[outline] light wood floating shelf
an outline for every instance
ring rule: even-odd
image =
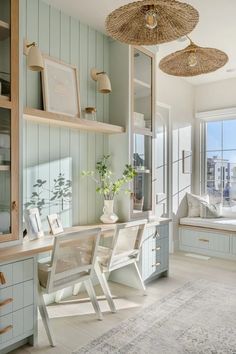
[[[97,132],[97,133],[116,134],[122,133],[126,130],[123,127],[100,122],[96,121],[92,121],[84,119],[76,118],[60,114],[53,113],[41,110],[26,107],[24,110],[24,118],[30,121],[41,123],[54,124],[52,125],[62,126],[75,129],[90,131]]]
[[[143,128],[135,126],[134,125],[134,129],[133,129],[135,134],[137,134],[149,136],[153,136],[153,132],[148,128]]]
[[[0,100],[9,101],[10,100],[9,96],[1,95],[0,96]]]
[[[9,24],[5,22],[0,20],[0,40],[4,40],[9,37],[10,33],[10,28]]]
[[[0,165],[0,171],[10,171],[10,166],[8,165]]]

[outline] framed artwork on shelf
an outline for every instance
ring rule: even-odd
[[[51,57],[44,56],[44,69],[42,72],[42,85],[43,95],[44,109],[49,112],[67,115],[73,117],[79,118],[81,116],[80,97],[79,87],[78,72],[76,67],[72,65],[59,61]]]
[[[38,208],[33,208],[25,210],[24,215],[25,223],[27,231],[27,234],[30,240],[33,240],[38,238],[44,236],[44,232],[43,232],[41,220]]]
[[[183,150],[182,153],[182,170],[183,174],[191,174],[192,172],[192,151]]]
[[[51,231],[52,234],[55,235],[65,232],[64,231],[61,221],[58,216],[57,214],[52,214],[47,216],[48,220],[48,221]]]

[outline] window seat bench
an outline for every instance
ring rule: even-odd
[[[214,257],[218,257],[232,260],[236,260],[236,219],[232,218],[227,218],[207,219],[198,217],[194,218],[189,218],[185,217],[180,219],[179,224],[179,248],[181,251],[185,251],[193,253],[201,254]]]

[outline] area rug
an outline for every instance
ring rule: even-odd
[[[73,354],[183,354],[236,354],[236,286],[231,286],[201,280],[194,282],[189,282],[182,287],[174,291],[164,298],[145,308],[139,313],[132,317],[122,322],[116,327],[110,330],[100,337],[94,340],[87,345],[73,352]]]

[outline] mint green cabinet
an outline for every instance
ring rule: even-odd
[[[145,231],[144,238],[141,250],[140,260],[139,263],[139,267],[143,280],[147,282],[153,279],[162,275],[167,275],[169,267],[169,224],[166,224],[153,227],[147,227]]]
[[[2,264],[0,264],[1,280],[0,289],[0,301],[1,305],[0,310],[0,353],[7,353],[24,342],[33,342],[33,338],[36,333],[37,327],[37,304],[36,299],[37,295],[36,272],[36,260],[33,258],[28,258],[23,260]]]

